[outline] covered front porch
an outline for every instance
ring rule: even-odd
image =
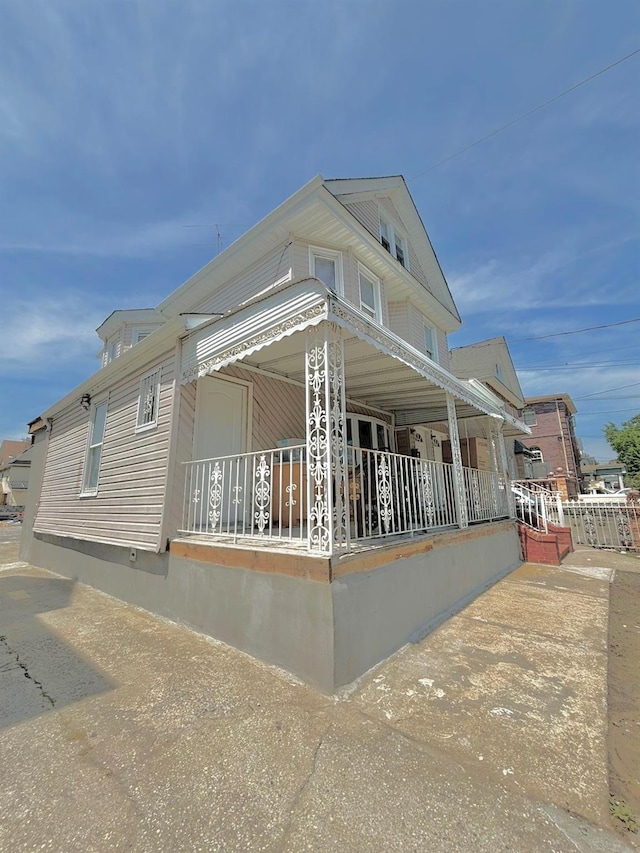
[[[315,279],[277,288],[262,298],[195,329],[182,346],[183,384],[196,386],[198,395],[209,376],[242,383],[278,383],[279,394],[255,407],[245,401],[247,423],[244,447],[239,446],[240,417],[229,418],[230,452],[199,456],[198,448],[212,445],[194,442],[195,458],[182,462],[183,498],[178,536],[206,543],[338,558],[386,543],[513,517],[504,434],[521,428],[481,386],[459,380],[389,331],[362,314]],[[195,406],[195,435],[223,433],[216,417]],[[469,452],[470,435],[482,435],[486,454],[481,462]],[[279,420],[281,433],[257,430],[253,422],[259,418]],[[409,447],[407,433],[418,439]]]

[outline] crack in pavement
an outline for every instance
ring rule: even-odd
[[[36,686],[43,698],[49,702],[52,708],[55,707],[55,701],[47,692],[42,684],[30,674],[27,667],[20,659],[19,653],[9,645],[6,636],[0,635],[0,644],[2,644],[8,653],[15,658],[15,662],[22,672],[24,676]],[[1,671],[9,671],[3,668]]]

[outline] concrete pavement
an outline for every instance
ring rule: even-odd
[[[554,569],[526,566],[509,576],[416,645],[410,645],[336,697],[328,697],[239,652],[73,582],[17,563],[17,557],[0,537],[0,589],[0,851],[302,851],[623,851],[629,849],[607,830],[606,697],[607,580]]]

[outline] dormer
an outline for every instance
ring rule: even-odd
[[[120,356],[127,350],[148,336],[165,322],[166,318],[156,308],[145,309],[115,310],[96,330],[104,345],[98,356],[104,366]]]

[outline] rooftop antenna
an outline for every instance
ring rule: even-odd
[[[217,234],[217,255],[219,255],[221,250],[222,241],[222,237],[219,224],[216,223],[215,226]]]

